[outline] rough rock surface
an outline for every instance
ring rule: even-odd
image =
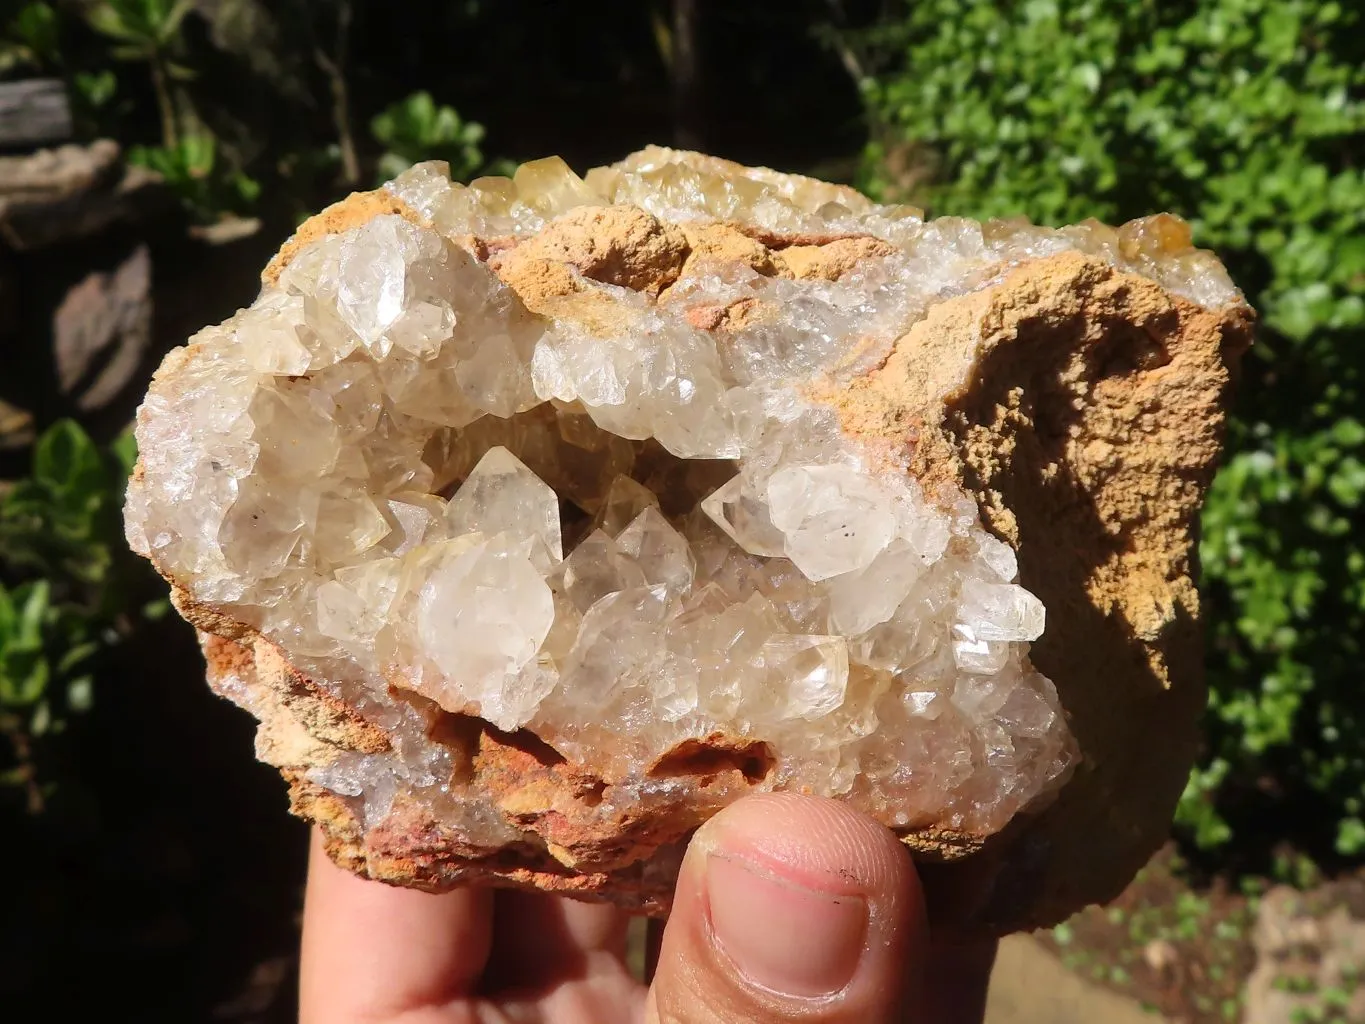
[[[662,912],[686,836],[720,806],[753,788],[795,788],[850,799],[894,828],[920,860],[936,922],[971,935],[1043,925],[1119,890],[1162,838],[1191,760],[1203,701],[1192,531],[1218,452],[1230,371],[1250,336],[1250,312],[1219,266],[1174,218],[1049,230],[1011,222],[979,225],[875,205],[850,189],[654,148],[580,179],[554,160],[461,188],[423,164],[379,192],[355,195],[304,224],[267,268],[257,304],[167,358],[139,418],[143,460],[129,493],[129,540],[172,582],[178,609],[201,633],[212,686],[260,718],[256,753],[288,778],[294,811],[321,824],[336,861],[383,881],[438,890],[472,880],[534,886]]]
[[[118,143],[103,138],[87,145],[68,144],[23,155],[0,155],[0,243],[17,251],[28,251],[92,236],[114,224],[126,221],[137,221],[166,204],[167,194],[158,175],[146,168],[125,164]]]

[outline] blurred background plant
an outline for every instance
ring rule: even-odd
[[[176,150],[181,142],[184,99],[177,84],[192,80],[195,74],[184,61],[185,45],[181,30],[186,17],[194,8],[193,0],[100,0],[85,7],[85,17],[90,27],[110,41],[109,56],[115,60],[145,64],[148,70],[160,120],[161,145]]]
[[[131,434],[123,434],[102,453],[77,423],[66,419],[51,426],[34,444],[32,475],[6,486],[0,494],[0,734],[9,750],[0,754],[0,782],[22,792],[28,814],[46,813],[57,783],[48,768],[50,745],[65,733],[71,716],[89,710],[100,653],[129,636],[139,613],[158,617],[166,606],[164,597],[140,601],[136,583],[145,581],[141,567],[126,553],[119,517],[124,483],[136,457]]]
[[[0,1000],[40,995],[51,1014],[63,962],[96,963],[101,993],[137,994],[151,1018],[277,1019],[293,933],[302,833],[286,819],[277,776],[249,765],[250,724],[201,687],[193,637],[169,616],[160,583],[125,551],[118,520],[132,409],[162,353],[251,299],[263,261],[303,215],[422,159],[446,159],[456,179],[508,171],[516,158],[559,153],[580,170],[657,141],[857,184],[881,198],[915,202],[932,214],[1121,220],[1165,208],[1190,220],[1197,244],[1217,249],[1263,320],[1244,372],[1228,458],[1206,510],[1201,551],[1209,629],[1208,747],[1180,807],[1181,872],[1223,876],[1237,893],[1276,877],[1301,885],[1365,859],[1365,694],[1360,670],[1365,622],[1365,402],[1360,391],[1365,327],[1365,33],[1359,6],[1323,0],[803,0],[777,6],[756,0],[605,0],[595,8],[481,0],[13,0],[0,6],[0,91],[56,81],[70,112],[65,141],[117,140],[123,161],[147,170],[170,202],[62,244],[29,245],[0,190],[0,832],[0,869],[29,880],[8,902],[16,924],[0,928]],[[90,402],[63,366],[87,340],[115,321],[130,339],[117,395]],[[127,252],[148,248],[152,272],[141,318],[126,315]],[[131,179],[103,166],[83,176],[122,194]],[[36,145],[8,140],[0,116],[0,166]],[[93,291],[113,298],[69,329]],[[106,364],[77,360],[87,380]]]
[[[1190,220],[1196,244],[1216,250],[1261,316],[1263,326],[1244,370],[1229,459],[1206,506],[1201,552],[1209,632],[1208,750],[1181,804],[1180,821],[1198,845],[1250,868],[1288,835],[1321,856],[1365,854],[1365,703],[1361,646],[1365,633],[1365,425],[1365,169],[1365,50],[1360,8],[1315,0],[1205,0],[1161,4],[1120,0],[1031,0],[1016,5],[967,0],[922,0],[898,18],[841,38],[859,65],[871,136],[862,167],[863,184],[881,195],[917,198],[937,214],[1028,217],[1054,225],[1094,216],[1114,223],[1160,208]]]
[[[484,136],[483,125],[464,121],[453,107],[436,104],[429,92],[419,91],[389,106],[371,120],[371,131],[375,139],[384,149],[377,162],[377,178],[380,185],[421,160],[438,159],[448,164],[452,178],[467,181],[474,177],[485,164],[479,145]]]

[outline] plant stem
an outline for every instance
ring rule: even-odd
[[[180,136],[175,106],[163,58],[160,52],[156,51],[150,57],[150,69],[161,122],[162,140],[163,146],[169,149],[178,149],[180,144]]]
[[[350,0],[342,0],[338,7],[335,49],[335,58],[331,57],[319,46],[314,51],[315,61],[327,77],[332,98],[332,118],[340,152],[343,181],[349,188],[359,184],[361,173],[358,154],[349,114],[349,93],[346,78],[346,68],[352,9]]]
[[[844,33],[846,20],[840,0],[826,0],[833,20],[831,26],[830,40],[837,56],[855,86],[861,90],[862,84],[868,76],[862,61],[856,52],[848,43]]]
[[[670,68],[672,84],[674,144],[682,149],[697,149],[701,147],[701,134],[697,129],[699,70],[697,56],[697,0],[673,0]]]

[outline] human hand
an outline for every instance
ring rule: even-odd
[[[301,1024],[713,1024],[876,1024],[910,1020],[927,1024],[967,1024],[981,1019],[994,945],[952,951],[929,945],[921,890],[909,855],[888,830],[844,804],[811,797],[775,794],[750,796],[723,810],[697,832],[686,853],[650,986],[633,980],[625,964],[627,916],[617,909],[546,895],[472,888],[436,896],[361,879],[331,864],[314,836],[305,911],[300,990]]]

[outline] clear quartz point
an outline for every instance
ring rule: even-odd
[[[488,450],[458,489],[445,510],[446,526],[454,536],[470,533],[506,532],[532,541],[531,560],[543,574],[563,559],[559,502],[552,488],[541,480],[505,447],[497,446]]]

